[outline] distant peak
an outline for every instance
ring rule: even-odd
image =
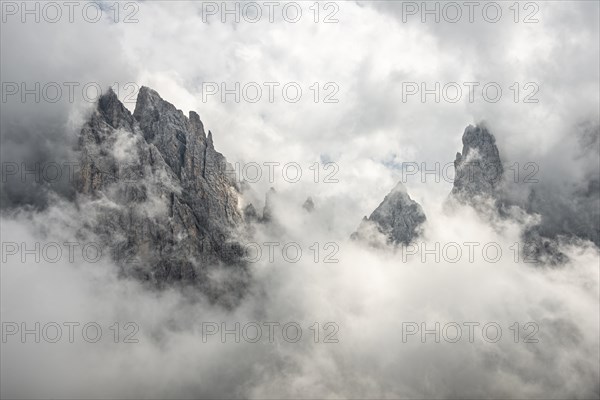
[[[378,206],[368,218],[363,219],[356,232],[352,234],[351,239],[364,240],[373,245],[378,242],[377,235],[374,235],[375,231],[383,234],[387,243],[400,244],[408,244],[421,234],[422,224],[426,221],[426,217],[420,205],[415,201],[411,199],[404,185],[400,181],[385,198],[382,203]]]
[[[491,144],[495,144],[495,137],[491,134],[486,126],[482,123],[474,126],[470,125],[466,127],[462,137],[462,141],[463,145],[472,145],[470,146],[481,144],[487,142]]]

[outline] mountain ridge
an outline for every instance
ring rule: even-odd
[[[245,290],[248,275],[238,232],[243,223],[243,217],[238,205],[240,195],[236,182],[225,173],[226,158],[214,149],[211,135],[205,135],[203,125],[197,113],[191,111],[189,119],[150,88],[142,87],[138,95],[138,103],[133,114],[126,109],[111,89],[101,97],[96,108],[81,130],[78,144],[82,168],[77,180],[78,194],[95,202],[96,223],[93,229],[104,245],[110,248],[123,274],[132,275],[160,286],[170,283],[196,284],[213,299],[227,298],[232,302]],[[222,271],[219,279],[211,279],[216,270]]]

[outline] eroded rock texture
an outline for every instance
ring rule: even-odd
[[[351,235],[352,239],[364,241],[373,245],[377,245],[381,234],[385,240],[386,244],[398,245],[403,244],[408,244],[418,237],[421,230],[421,225],[425,222],[426,217],[421,207],[418,203],[411,199],[402,183],[398,183],[396,187],[385,197],[383,201],[373,212],[368,218],[364,217],[356,232]]]
[[[451,194],[466,202],[480,201],[479,197],[484,196],[495,196],[498,187],[502,180],[504,171],[494,137],[485,127],[469,125],[465,130],[462,139],[463,146],[462,153],[457,153],[454,163],[455,169],[455,174],[454,185]]]
[[[112,254],[124,273],[162,285],[176,282],[196,285],[212,298],[239,297],[246,287],[247,275],[242,248],[237,237],[243,217],[238,207],[239,190],[234,179],[226,173],[228,169],[224,156],[215,150],[210,131],[207,137],[198,114],[190,111],[189,118],[149,88],[141,87],[134,114],[130,114],[112,90],[100,98],[96,109],[81,131],[79,142],[81,157],[81,171],[77,181],[80,202],[91,205],[95,215],[92,229]]]

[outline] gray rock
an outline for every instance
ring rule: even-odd
[[[465,130],[462,139],[463,146],[462,153],[457,153],[455,161],[455,176],[453,188],[451,193],[453,197],[457,197],[466,202],[478,201],[478,197],[485,196],[495,196],[498,187],[502,180],[504,171],[494,137],[485,127],[469,125]]]
[[[81,171],[77,181],[78,201],[92,207],[96,220],[92,229],[113,255],[125,275],[147,280],[159,286],[176,283],[191,284],[197,286],[212,299],[231,302],[243,295],[248,279],[247,267],[243,261],[242,247],[235,238],[243,218],[238,206],[238,189],[235,183],[225,172],[226,160],[214,147],[211,134],[205,135],[203,125],[196,113],[191,112],[188,119],[172,105],[164,100],[153,90],[143,87],[140,91],[135,111],[133,115],[123,106],[112,90],[100,98],[96,109],[82,129],[79,140],[79,149],[81,156]]]
[[[259,217],[257,212],[254,206],[250,202],[244,209],[244,219],[248,222],[257,222],[259,221]]]
[[[568,257],[560,251],[560,241],[589,240],[600,246],[600,195],[597,175],[593,175],[586,186],[573,191],[568,197],[551,183],[541,184],[527,189],[529,194],[524,201],[511,193],[516,192],[509,182],[504,181],[502,164],[494,137],[484,126],[468,126],[462,136],[463,148],[462,154],[458,152],[455,163],[456,175],[450,198],[472,206],[480,212],[486,214],[491,213],[503,218],[510,218],[515,214],[507,211],[513,207],[527,214],[538,214],[541,218],[539,223],[526,229],[521,236],[524,256],[529,260],[548,265],[560,265],[568,261]],[[587,142],[596,143],[593,138]]]
[[[312,197],[308,197],[305,202],[304,202],[302,207],[309,213],[313,211],[315,207]]]
[[[385,197],[383,201],[373,212],[368,218],[364,217],[356,232],[351,235],[351,239],[363,241],[376,246],[380,243],[379,237],[382,235],[386,243],[395,245],[402,244],[408,244],[421,234],[421,225],[426,221],[426,217],[420,205],[410,198],[403,184],[400,181],[393,190]]]

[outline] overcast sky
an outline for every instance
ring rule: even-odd
[[[295,24],[282,18],[282,5],[273,9],[274,23],[269,22],[267,6],[261,6],[263,16],[257,23],[235,22],[231,14],[221,23],[220,2],[215,16],[204,3],[150,1],[119,8],[120,21],[114,24],[114,9],[107,8],[97,23],[87,23],[78,7],[70,24],[65,10],[59,22],[21,23],[20,14],[4,16],[8,21],[2,24],[2,82],[23,82],[80,82],[74,93],[78,102],[61,101],[33,103],[31,95],[23,105],[16,94],[3,105],[3,141],[11,140],[12,121],[20,117],[20,126],[44,125],[44,138],[65,132],[63,125],[55,131],[51,120],[62,123],[75,116],[82,102],[81,86],[96,81],[102,88],[119,84],[119,95],[133,111],[136,87],[148,85],[185,112],[197,110],[207,128],[213,132],[217,148],[232,162],[296,161],[305,166],[323,160],[339,163],[345,197],[353,195],[351,212],[366,214],[393,186],[400,176],[397,169],[402,162],[449,163],[461,148],[460,138],[466,125],[486,120],[496,138],[506,163],[534,161],[540,165],[540,172],[553,178],[580,169],[572,160],[578,125],[586,122],[598,126],[598,3],[593,1],[520,3],[518,18],[508,2],[497,3],[503,12],[499,22],[492,23],[496,7],[475,6],[469,23],[469,8],[461,5],[462,18],[453,24],[454,10],[440,7],[440,23],[431,14],[423,24],[420,3],[384,2],[338,2],[336,7],[320,5],[319,23],[314,23],[315,13],[305,1],[301,18]],[[262,98],[256,103],[242,100],[237,104],[231,94],[221,103],[218,93],[203,100],[203,85],[211,82],[231,88],[256,81],[263,89]],[[408,81],[431,88],[456,82],[463,90],[456,104],[428,95],[424,104],[419,94],[403,97]],[[287,82],[297,82],[304,92],[298,103],[285,102],[281,89]],[[445,182],[422,189],[417,178],[408,189],[425,200],[423,189],[445,195],[452,184]],[[340,89],[331,97],[339,103],[313,103],[313,82],[319,82],[321,100],[336,87],[323,88],[330,81]],[[482,98],[482,86],[495,82],[503,89],[500,101],[493,103]],[[321,185],[313,190],[328,196],[339,195],[341,185]],[[272,104],[264,82],[278,82]],[[3,146],[2,155],[7,158],[19,152],[14,146]],[[465,82],[477,82],[472,103]],[[514,83],[519,85],[518,103],[514,103]],[[529,93],[537,103],[523,103]],[[22,132],[15,141],[27,145]],[[55,145],[39,140],[36,147]],[[322,23],[327,16],[339,22]],[[125,24],[126,16],[139,22]],[[452,87],[447,97],[455,98]],[[78,123],[66,127],[77,129]]]

